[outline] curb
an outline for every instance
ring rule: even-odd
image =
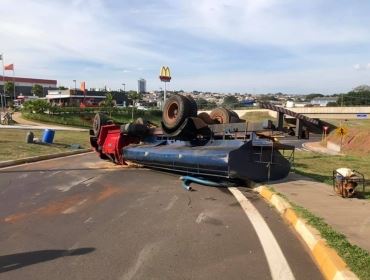
[[[319,148],[311,147],[310,145],[306,145],[309,143],[303,143],[302,146],[303,147],[308,150],[314,152],[322,154],[331,155],[343,155],[343,153],[338,152],[330,150],[326,148],[324,149],[326,150],[322,150]]]
[[[300,236],[308,247],[313,258],[326,279],[331,280],[354,280],[359,278],[354,273],[349,270],[342,258],[338,255],[334,249],[330,248],[317,230],[305,222],[305,220],[299,217],[288,202],[283,198],[270,190],[264,186],[259,187],[252,189],[257,192],[266,200],[276,208],[286,222],[290,224]]]
[[[82,150],[69,151],[60,153],[44,155],[14,160],[0,162],[0,168],[1,168],[18,165],[22,164],[35,162],[39,161],[52,159],[62,157],[73,155],[90,152],[93,149],[80,149]]]

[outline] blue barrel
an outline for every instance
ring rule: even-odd
[[[52,144],[53,142],[54,137],[55,133],[55,131],[50,129],[45,129],[42,137],[42,142],[45,143]]]

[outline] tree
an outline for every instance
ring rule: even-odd
[[[37,84],[36,84],[32,86],[31,93],[36,96],[41,97],[43,97],[43,87],[41,85]]]
[[[239,103],[238,99],[234,96],[226,96],[223,101],[223,106],[230,108],[232,108],[236,107]]]
[[[67,90],[67,88],[63,86],[59,86],[58,89],[61,90]]]
[[[196,102],[198,109],[203,109],[207,107],[208,103],[208,101],[206,99],[202,98],[198,98],[197,97]]]
[[[14,91],[14,83],[12,82],[6,82],[4,86],[4,92],[7,94],[12,94]]]
[[[326,106],[327,107],[337,107],[338,105],[338,103],[336,102],[328,102]]]
[[[270,94],[265,95],[267,94],[263,95],[258,98],[260,100],[258,101],[265,102],[274,101],[278,101],[278,99],[274,96]]]
[[[129,91],[128,96],[129,99],[132,100],[132,122],[134,119],[134,110],[135,104],[139,99],[140,101],[141,97],[140,93],[139,93],[135,91]]]
[[[101,104],[102,106],[107,107],[113,107],[115,105],[115,101],[113,100],[113,96],[109,91],[106,95],[106,97],[102,103]]]
[[[337,102],[340,107],[343,103],[344,106],[360,106],[358,105],[365,106],[370,105],[370,91],[362,91],[354,92],[356,91],[351,91],[346,94],[342,94],[340,98],[339,97]]]
[[[313,94],[309,94],[305,97],[305,101],[306,101],[308,102],[317,97],[324,97],[324,95],[315,93],[311,93]]]
[[[113,95],[110,93],[112,92],[108,92],[107,94],[106,92],[106,96],[105,100],[100,103],[102,105],[100,106],[106,107],[107,111],[108,111],[110,116],[111,116],[113,109],[113,108],[115,104],[115,100],[113,100]]]

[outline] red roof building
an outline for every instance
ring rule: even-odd
[[[5,76],[4,79],[2,75],[0,75],[0,85],[3,85],[3,80],[6,82],[12,82],[14,81],[16,86],[31,86],[31,87],[36,84],[38,84],[44,87],[56,87],[57,85],[57,80],[41,79],[29,78],[19,77]]]

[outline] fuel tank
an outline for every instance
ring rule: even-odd
[[[214,177],[259,182],[282,179],[288,175],[291,167],[291,157],[281,154],[281,150],[290,149],[290,146],[281,145],[268,140],[249,141],[235,140],[208,140],[204,142],[199,141],[159,140],[152,143],[125,146],[122,150],[125,161],[129,161],[141,164],[145,166],[193,175],[200,175],[206,177]]]

